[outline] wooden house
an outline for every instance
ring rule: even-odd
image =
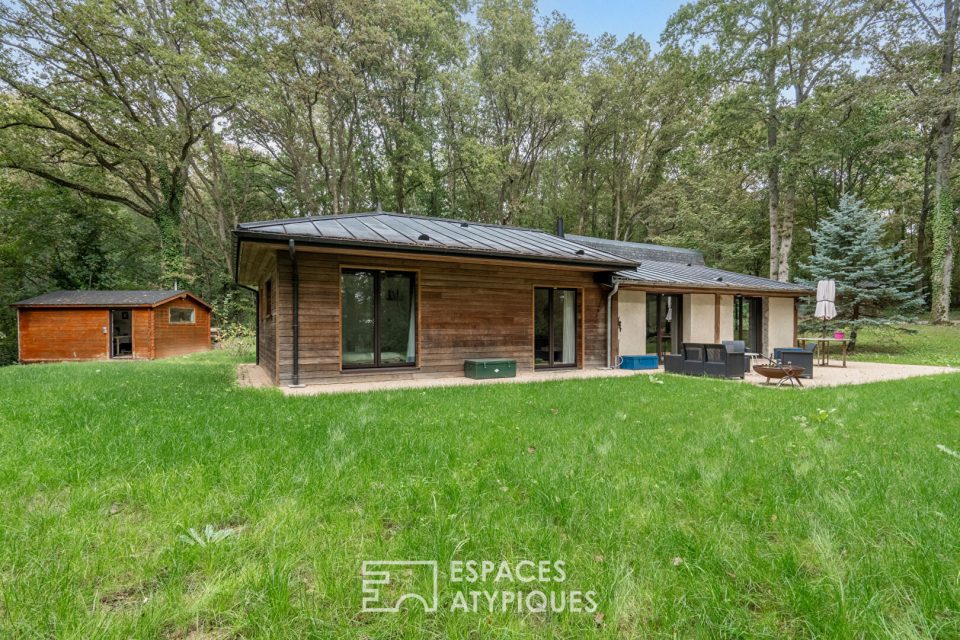
[[[237,281],[257,294],[257,362],[276,384],[287,385],[463,376],[465,359],[500,358],[516,360],[518,371],[616,366],[617,355],[674,352],[683,340],[718,341],[751,331],[766,346],[791,346],[795,339],[795,299],[810,292],[806,287],[708,268],[696,251],[659,247],[552,234],[538,229],[379,212],[286,219],[241,224],[235,229]],[[647,259],[634,254],[646,248]]]

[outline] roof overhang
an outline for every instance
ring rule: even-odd
[[[621,289],[641,290],[662,293],[697,293],[731,295],[744,295],[766,297],[804,297],[816,294],[816,290],[798,286],[790,289],[737,286],[731,283],[726,285],[719,283],[717,285],[687,284],[672,282],[641,281],[614,275],[612,281],[618,283]]]
[[[439,259],[452,257],[468,261],[486,263],[495,262],[517,264],[542,265],[591,271],[606,271],[611,272],[634,266],[635,262],[626,259],[597,261],[578,258],[567,259],[529,256],[491,251],[466,250],[385,243],[352,242],[343,240],[325,240],[314,237],[260,232],[244,229],[233,230],[236,241],[235,258],[235,273],[239,275],[241,263],[243,259],[243,245],[250,243],[273,245],[283,249],[292,240],[300,247],[356,255],[378,255],[400,257],[416,257],[426,259]]]

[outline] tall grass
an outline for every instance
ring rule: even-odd
[[[9,367],[0,374],[0,637],[134,638],[319,637],[378,638],[709,637],[828,638],[960,636],[960,461],[936,448],[939,443],[960,451],[960,383],[951,375],[843,388],[780,391],[717,381],[661,376],[303,397],[235,387],[232,359],[221,353],[168,361]],[[364,559],[466,559],[565,561],[567,589],[596,590],[600,614],[451,613],[449,607],[459,587],[440,575],[440,611],[430,615],[413,606],[399,614],[362,614],[360,566]],[[202,546],[184,539],[207,525],[232,534]]]

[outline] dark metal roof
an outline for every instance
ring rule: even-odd
[[[726,290],[732,292],[778,293],[796,295],[810,295],[815,291],[802,285],[718,269],[706,266],[702,253],[696,250],[650,244],[619,241],[583,236],[566,236],[580,243],[597,247],[614,254],[635,259],[636,268],[617,272],[613,278],[625,284],[691,288],[700,288],[713,291]]]
[[[541,230],[438,218],[379,212],[283,219],[240,224],[234,232],[239,240],[282,240],[293,239],[310,244],[404,251],[424,253],[470,256],[580,265],[614,270],[635,264],[634,260],[550,234]]]
[[[645,260],[653,260],[664,262],[691,263],[697,265],[704,265],[705,261],[701,252],[693,249],[673,247],[653,244],[619,241],[595,237],[566,234],[566,238],[578,243],[593,247],[638,262]]]
[[[791,294],[799,296],[814,294],[815,290],[802,285],[708,267],[702,265],[644,260],[635,269],[618,271],[613,278],[625,284],[665,286],[673,286],[689,288],[700,288],[713,291],[728,290],[732,293],[746,292]]]
[[[72,291],[62,290],[47,293],[28,299],[17,302],[12,305],[18,307],[62,306],[77,307],[152,307],[178,297],[189,297],[210,309],[208,304],[191,293],[183,290],[129,290],[125,291],[109,290],[86,290]]]

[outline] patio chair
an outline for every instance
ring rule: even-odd
[[[664,371],[670,373],[683,374],[683,354],[666,354],[664,357]]]
[[[743,373],[746,373],[750,367],[750,359],[745,356],[746,350],[745,341],[741,340],[727,340],[720,343],[726,348],[728,353],[733,354],[741,354],[743,363]],[[742,374],[738,377],[744,377]]]
[[[704,375],[704,363],[705,361],[703,344],[683,343],[681,349],[683,358],[682,365],[682,373],[689,375]]]
[[[813,379],[814,356],[814,352],[816,348],[816,343],[812,342],[807,344],[804,348],[774,348],[774,359],[780,361],[785,364],[793,364],[804,368],[805,372],[801,377]]]
[[[744,353],[731,351],[732,346],[720,344],[703,344],[705,356],[704,374],[708,376],[730,378],[744,378]]]

